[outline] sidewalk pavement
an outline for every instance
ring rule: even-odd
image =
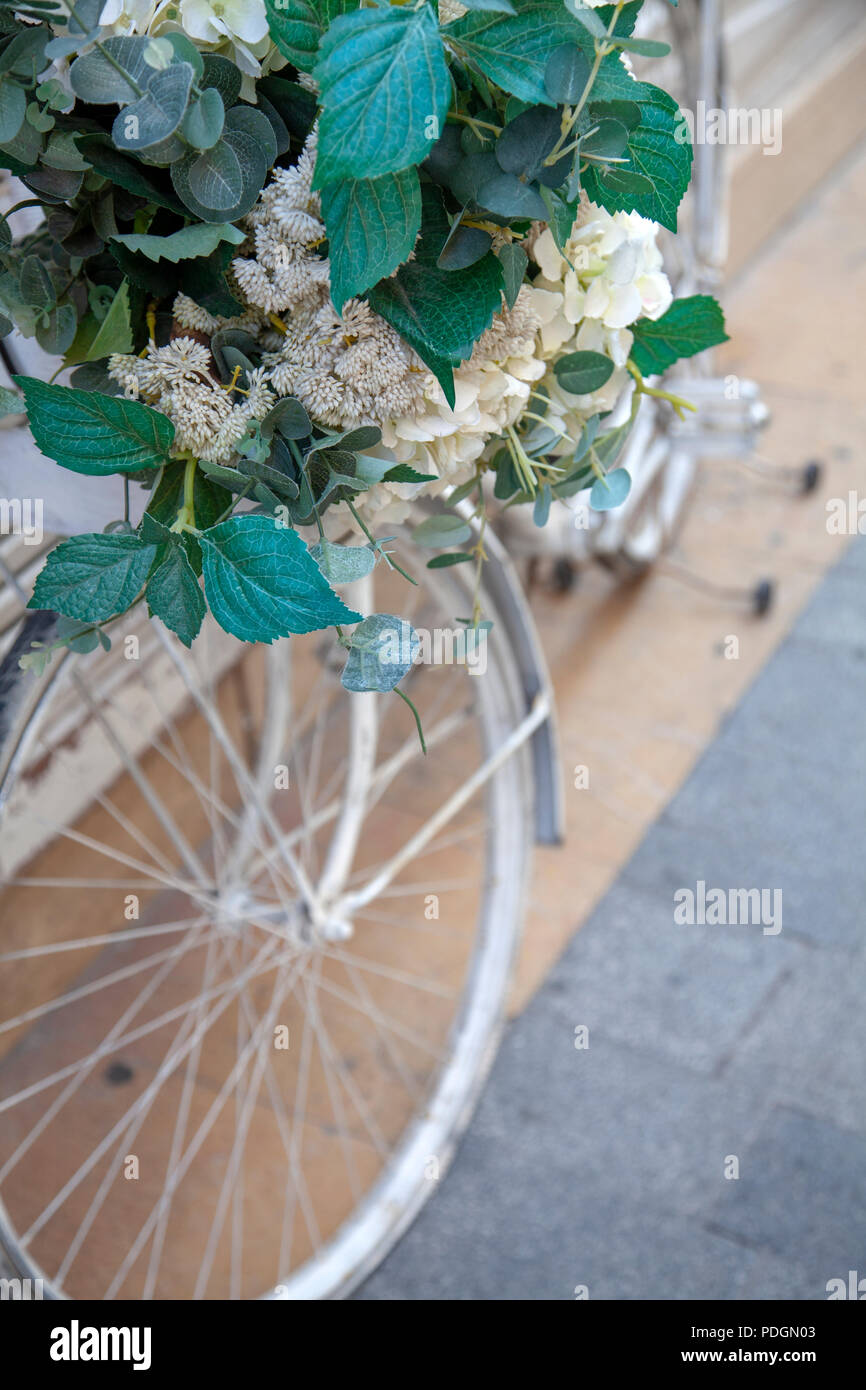
[[[364,1299],[571,1300],[582,1285],[591,1299],[826,1299],[829,1279],[866,1276],[866,1062],[866,539],[857,539],[818,590],[810,605],[521,1016],[510,1025],[484,1098],[449,1172],[414,1226],[356,1296]],[[673,894],[701,880],[711,889],[755,889],[781,890],[782,930],[753,925],[677,925]],[[588,1048],[577,1047],[579,1026],[588,1028]]]

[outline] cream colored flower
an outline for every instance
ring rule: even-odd
[[[207,43],[218,44],[225,40],[239,39],[247,44],[257,44],[268,35],[268,24],[264,0],[180,0],[180,21],[184,30],[190,37]]]

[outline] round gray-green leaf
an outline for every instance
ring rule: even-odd
[[[341,678],[344,688],[353,693],[372,691],[384,693],[392,690],[407,673],[416,658],[420,645],[417,635],[409,622],[393,615],[376,614],[361,621],[351,634],[349,656]]]
[[[590,351],[579,351],[562,356],[554,365],[554,371],[561,389],[575,395],[584,395],[594,392],[606,384],[614,370],[614,362],[604,354]]]
[[[624,468],[617,468],[606,475],[604,479],[597,478],[593,484],[590,493],[590,506],[597,511],[611,510],[621,505],[627,497],[631,488],[631,477]]]
[[[557,103],[575,103],[580,99],[590,78],[591,72],[590,63],[582,49],[576,43],[566,43],[558,47],[550,54],[545,71],[545,87],[548,95]]]
[[[159,145],[173,135],[183,119],[193,78],[193,68],[187,63],[175,63],[163,70],[154,72],[143,95],[136,101],[120,111],[112,127],[112,138],[117,148],[133,151],[144,150]]]
[[[233,149],[223,140],[210,149],[204,152],[190,163],[188,170],[188,181],[190,190],[196,199],[211,210],[228,210],[236,204],[243,191],[243,179],[239,160]]]
[[[200,98],[190,106],[182,123],[181,132],[184,138],[196,149],[202,151],[210,149],[216,144],[223,132],[225,111],[221,97],[215,88],[205,88]]]
[[[0,85],[0,143],[6,143],[14,139],[20,130],[25,118],[27,100],[23,89],[11,80],[5,78]]]
[[[413,531],[412,538],[415,543],[423,547],[436,548],[462,544],[472,538],[472,528],[460,517],[447,514],[430,516]]]
[[[333,585],[351,583],[364,577],[374,569],[376,558],[374,552],[369,546],[344,546],[335,544],[324,539],[310,548],[310,554],[316,562],[325,578]]]

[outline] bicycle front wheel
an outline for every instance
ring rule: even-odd
[[[66,658],[31,692],[5,741],[0,762],[2,865],[0,908],[0,1240],[20,1275],[45,1279],[45,1296],[146,1298],[333,1297],[347,1294],[392,1245],[441,1176],[491,1060],[521,918],[531,836],[532,786],[525,741],[542,716],[529,716],[504,628],[496,623],[483,651],[461,663],[454,618],[467,612],[467,584],[459,571],[426,571],[408,551],[400,560],[419,580],[411,616],[433,659],[407,678],[430,748],[425,760],[408,709],[396,696],[346,695],[331,658],[332,640],[294,639],[269,649],[245,647],[210,625],[189,653],[157,626],[118,624],[111,653]],[[405,611],[407,585],[377,569],[375,610]]]

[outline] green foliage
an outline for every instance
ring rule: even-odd
[[[709,295],[696,295],[674,301],[664,315],[654,321],[643,318],[632,325],[634,340],[631,352],[632,360],[643,375],[660,374],[679,359],[692,356],[727,340],[723,314],[718,302]]]
[[[333,19],[357,8],[356,0],[265,0],[271,37],[285,58],[301,72],[310,72],[315,64],[319,41]]]
[[[235,246],[240,245],[245,238],[245,233],[229,223],[215,224],[205,224],[191,225],[171,234],[164,236],[141,234],[118,234],[111,240],[133,252],[139,253],[154,261],[167,260],[176,263],[181,260],[208,256],[221,242],[228,242]],[[116,351],[127,351],[130,349],[112,349]]]
[[[147,580],[146,597],[150,614],[159,618],[177,635],[185,646],[190,647],[201,627],[206,611],[206,604],[194,570],[178,537],[173,536],[159,548],[153,568]]]
[[[336,585],[353,582],[364,577],[372,571],[376,562],[375,552],[368,546],[349,546],[337,545],[324,538],[311,548],[310,553],[329,584]]]
[[[415,260],[402,266],[393,277],[378,284],[368,295],[371,307],[391,324],[418,353],[436,375],[450,404],[454,405],[453,367],[471,355],[473,345],[490,324],[493,314],[500,306],[503,283],[502,264],[491,252],[463,270],[447,271]]]
[[[388,173],[374,179],[346,179],[322,189],[322,211],[329,238],[332,300],[339,313],[348,298],[359,296],[406,261],[414,246],[421,224],[421,193],[416,169],[410,168],[397,173]]]
[[[230,518],[201,534],[205,592],[209,606],[220,626],[242,640],[269,643],[293,633],[306,633],[334,624],[360,621],[360,615],[349,610],[334,593],[297,533],[262,515],[243,515]]]
[[[451,87],[437,21],[428,3],[418,7],[364,9],[336,18],[321,41],[314,75],[322,90],[316,182],[319,189],[344,178],[372,178],[404,169],[424,159],[445,120]]]
[[[104,621],[126,610],[140,595],[156,553],[156,547],[145,543],[136,535],[119,533],[107,534],[96,533],[76,536],[59,544],[49,555],[36,581],[28,607],[38,609],[52,609],[68,617],[90,622]]]
[[[166,416],[140,403],[89,391],[47,384],[31,377],[16,376],[14,380],[23,390],[30,427],[39,449],[62,466],[76,472],[94,475],[134,472],[161,467],[167,463],[175,429]]]
[[[391,614],[375,614],[358,623],[349,640],[349,655],[341,677],[343,687],[352,692],[376,691],[382,693],[392,690],[407,673],[414,662],[420,647],[420,642],[410,623]]]
[[[577,351],[562,356],[554,362],[554,371],[559,385],[566,391],[575,395],[582,395],[592,393],[606,384],[614,370],[614,362],[604,354],[592,351]]]

